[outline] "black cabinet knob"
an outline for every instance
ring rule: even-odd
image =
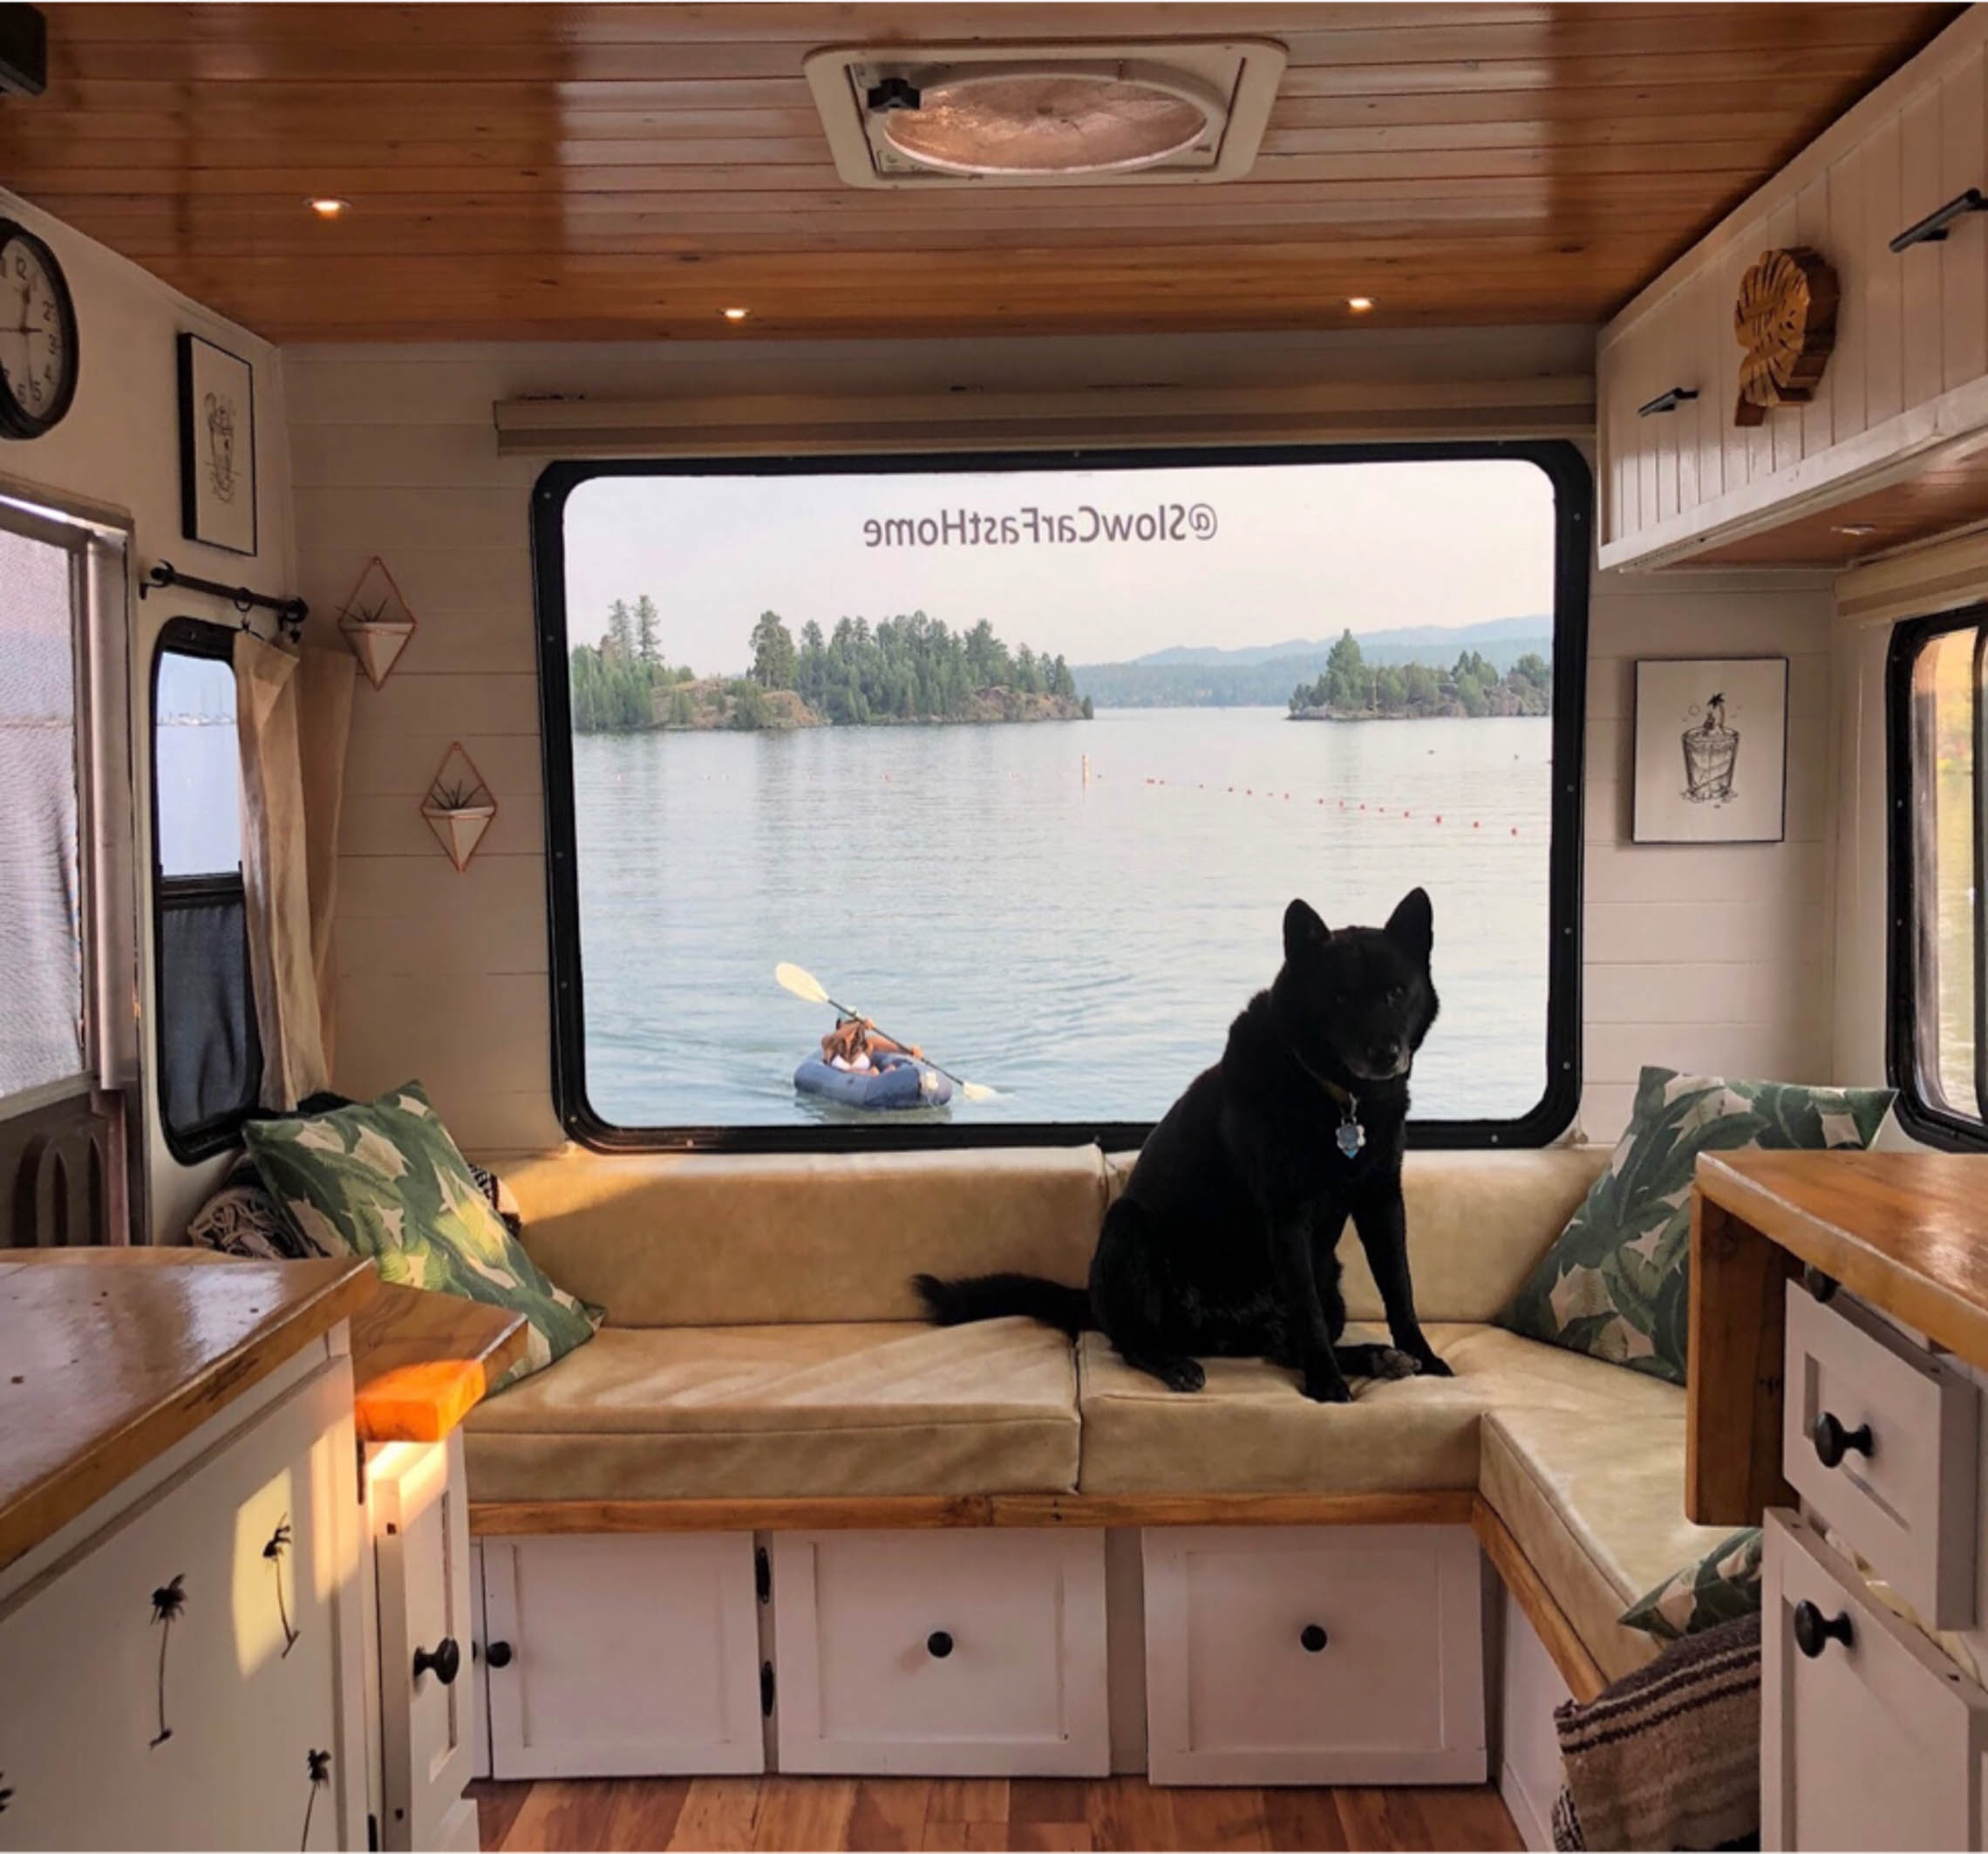
[[[950,1656],[953,1651],[955,1644],[952,1636],[947,1632],[941,1630],[933,1632],[927,1639],[926,1645],[929,1655],[935,1659],[943,1660]]]
[[[484,1657],[489,1667],[500,1670],[510,1665],[514,1658],[514,1647],[509,1642],[499,1640],[488,1644],[484,1652]]]
[[[1833,1469],[1840,1465],[1847,1453],[1853,1452],[1869,1457],[1873,1451],[1873,1435],[1868,1422],[1853,1430],[1847,1430],[1832,1413],[1824,1412],[1815,1420],[1811,1437],[1817,1457],[1825,1467]]]
[[[1304,1650],[1310,1653],[1318,1653],[1327,1646],[1329,1639],[1326,1630],[1317,1624],[1311,1624],[1304,1627],[1299,1637],[1300,1644]]]
[[[1813,1264],[1805,1264],[1802,1272],[1802,1278],[1805,1288],[1818,1303],[1827,1303],[1835,1295],[1839,1285],[1837,1280]]]
[[[1828,1619],[1813,1602],[1803,1601],[1796,1605],[1793,1613],[1793,1628],[1797,1647],[1805,1657],[1813,1660],[1821,1656],[1832,1639],[1849,1647],[1853,1638],[1851,1621],[1847,1612]]]
[[[444,1637],[433,1651],[417,1647],[413,1659],[413,1676],[417,1680],[426,1673],[432,1672],[443,1687],[452,1686],[460,1671],[461,1660],[460,1646],[453,1638]]]

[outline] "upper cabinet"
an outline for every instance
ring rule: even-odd
[[[1979,4],[1838,122],[1635,299],[1603,332],[1598,349],[1600,561],[1603,568],[1686,563],[1838,563],[1988,516],[1988,210],[1957,209],[1938,235],[1893,250],[1894,239],[1943,208],[1988,195],[1988,7]],[[1746,274],[1766,253],[1804,248],[1834,269],[1838,291],[1833,346],[1808,403],[1779,404],[1752,426],[1736,419],[1744,353],[1734,316]]]

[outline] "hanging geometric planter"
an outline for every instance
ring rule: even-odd
[[[459,742],[452,743],[419,808],[459,873],[466,869],[497,812],[496,800],[466,752]]]
[[[417,622],[381,558],[373,556],[339,610],[338,626],[376,690],[384,685],[417,627]]]

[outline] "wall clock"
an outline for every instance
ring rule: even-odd
[[[37,439],[53,428],[69,411],[75,392],[78,364],[77,323],[72,297],[58,259],[44,242],[13,221],[0,218],[0,439]]]

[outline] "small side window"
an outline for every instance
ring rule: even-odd
[[[182,1162],[204,1155],[229,1144],[259,1096],[262,1063],[251,987],[242,855],[242,792],[230,630],[190,619],[176,619],[160,635],[153,678],[154,901],[161,1117],[168,1148]]]
[[[1903,1125],[1928,1143],[1953,1147],[1988,1147],[1988,993],[1982,984],[1985,917],[1984,860],[1988,852],[1988,765],[1985,661],[1988,661],[1988,606],[1902,624],[1894,635],[1889,662],[1891,939],[1889,1067]]]

